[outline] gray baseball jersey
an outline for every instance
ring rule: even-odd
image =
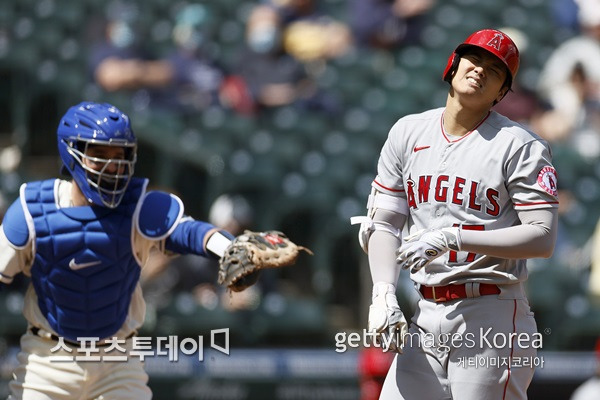
[[[473,130],[462,136],[448,136],[443,127],[444,107],[401,118],[392,128],[382,150],[373,186],[381,192],[406,198],[409,208],[407,227],[410,233],[423,229],[459,226],[464,230],[495,230],[520,224],[518,211],[558,207],[556,173],[551,163],[550,149],[542,139],[518,124],[491,110]],[[483,398],[526,399],[526,391],[534,372],[532,365],[537,350],[528,343],[522,346],[508,341],[497,346],[486,346],[484,332],[504,338],[518,334],[534,338],[537,328],[521,283],[527,278],[525,260],[507,259],[472,253],[449,251],[410,276],[417,283],[429,286],[468,283],[495,283],[501,288],[501,294],[440,303],[420,299],[409,332],[409,337],[417,340],[405,340],[403,354],[396,357],[383,386],[381,399],[479,399]],[[474,339],[472,347],[459,342],[445,343],[445,337]],[[428,334],[436,338],[435,343],[427,343]],[[527,367],[515,364],[523,360],[530,362]]]
[[[406,225],[411,233],[421,229],[460,226],[464,229],[489,230],[509,227],[520,223],[517,210],[558,207],[556,172],[552,165],[550,149],[545,141],[522,126],[497,113],[492,111],[470,132],[462,136],[451,136],[445,132],[442,124],[444,107],[401,118],[391,129],[387,140],[382,149],[378,164],[378,174],[373,183],[374,187],[381,192],[406,198],[411,212]],[[417,283],[433,286],[472,281],[505,284],[520,282],[528,278],[524,260],[504,259],[465,252],[450,251],[410,277]]]

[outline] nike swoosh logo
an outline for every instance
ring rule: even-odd
[[[101,261],[97,261],[84,263],[76,263],[75,259],[71,259],[69,263],[69,267],[73,270],[77,270],[88,267],[101,264]]]
[[[420,147],[414,147],[414,152],[418,152],[418,151],[430,148],[432,146],[422,146]]]

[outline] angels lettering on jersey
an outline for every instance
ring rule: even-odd
[[[471,210],[483,212],[491,216],[499,216],[501,209],[498,201],[499,197],[499,193],[496,189],[490,188],[481,188],[481,183],[457,176],[453,177],[446,175],[440,175],[434,178],[432,175],[422,175],[415,179],[409,176],[407,182],[406,189],[407,201],[410,208],[415,209],[422,203],[429,203],[433,201],[440,203],[452,203],[461,206],[466,205]]]
[[[429,203],[433,201],[446,204],[451,203],[460,206],[465,206],[470,210],[482,212],[491,216],[498,216],[502,210],[499,201],[500,193],[496,189],[482,187],[481,183],[458,176],[442,175],[435,177],[431,175],[422,175],[414,179],[409,175],[406,185],[407,202],[411,209],[416,209],[420,203]],[[537,178],[537,185],[553,197],[558,195],[556,170],[550,166],[545,166],[540,171]]]

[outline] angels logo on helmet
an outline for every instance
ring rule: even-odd
[[[460,58],[469,47],[478,47],[490,52],[502,61],[508,70],[508,87],[511,87],[519,68],[520,60],[519,52],[517,47],[513,40],[505,33],[494,29],[485,29],[472,33],[463,43],[459,44],[449,58],[446,66],[442,75],[443,81],[451,82],[452,78],[460,60]]]
[[[501,43],[504,38],[504,36],[500,33],[496,33],[492,39],[487,43],[487,45],[494,48],[498,51],[500,51]]]

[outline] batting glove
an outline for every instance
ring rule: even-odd
[[[408,236],[404,239],[405,243],[397,250],[397,263],[404,269],[408,269],[412,272],[415,272],[427,265],[433,260],[439,257],[450,250],[459,251],[461,247],[460,228],[452,227],[454,228],[432,229],[419,231],[412,235]]]
[[[408,331],[408,326],[405,318],[399,306],[395,293],[395,287],[391,284],[382,282],[378,282],[373,285],[372,303],[369,309],[368,322],[368,331],[372,335],[376,345],[381,346],[384,352],[394,351],[401,354],[405,335]]]

